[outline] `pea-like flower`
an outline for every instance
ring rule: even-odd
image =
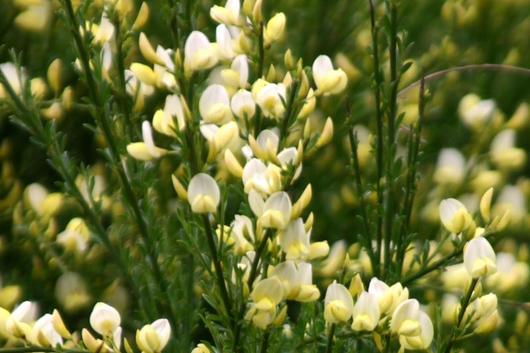
[[[253,99],[252,95],[248,90],[241,89],[235,93],[231,100],[231,107],[232,111],[238,118],[243,119],[251,119],[254,117],[256,109],[256,104]]]
[[[190,204],[192,211],[196,213],[215,213],[220,200],[220,190],[215,180],[210,175],[203,173],[199,173],[192,178],[187,189],[188,197],[188,201]]]
[[[120,326],[121,322],[121,317],[118,311],[113,307],[107,304],[102,302],[98,302],[94,307],[91,313],[90,318],[90,324],[93,329],[98,333],[103,336],[112,336]]]
[[[375,294],[370,293],[366,292],[362,292],[354,306],[352,316],[353,317],[352,328],[355,331],[373,331],[378,324],[380,317],[380,313],[379,309],[378,300]]]
[[[242,180],[245,192],[248,193],[253,190],[267,195],[279,190],[281,185],[281,169],[272,164],[267,165],[260,160],[252,157],[245,165],[243,169]]]
[[[457,185],[461,183],[465,176],[465,158],[459,150],[452,148],[445,148],[440,151],[434,176],[434,180],[439,184],[446,185]]]
[[[332,324],[343,323],[349,320],[352,316],[354,308],[352,296],[345,286],[334,281],[327,289],[325,299],[325,307],[324,316],[327,323]]]
[[[281,280],[286,294],[286,299],[301,302],[311,302],[317,300],[321,294],[318,289],[312,282],[312,268],[311,264],[304,262],[296,263],[288,260],[277,265],[272,272],[270,276],[275,276]]]
[[[487,276],[496,272],[497,269],[496,264],[496,256],[493,249],[487,240],[483,237],[479,236],[469,241],[464,248],[464,264],[468,272],[474,279],[483,276]]]
[[[284,290],[281,281],[275,277],[271,277],[258,282],[252,291],[250,297],[252,301],[252,305],[246,315],[246,319],[252,322],[257,327],[264,329],[270,325],[275,320],[277,312],[277,306],[284,298]]]
[[[285,108],[284,102],[286,98],[286,87],[281,83],[275,84],[270,82],[256,92],[255,98],[256,102],[260,107],[264,115],[264,116],[275,119],[280,119],[284,116]]]
[[[256,192],[252,190],[249,194],[249,203],[252,210],[257,217],[258,215],[258,221],[263,228],[271,228],[280,230],[286,227],[291,217],[292,204],[288,194],[282,191],[275,193],[268,197],[266,201]]]
[[[28,336],[29,341],[38,346],[47,347],[53,347],[63,344],[63,340],[61,336],[55,329],[52,320],[52,314],[45,314],[35,322]]]
[[[439,206],[440,219],[445,228],[452,233],[457,234],[467,230],[474,233],[475,225],[473,220],[466,207],[459,201],[453,198],[452,198],[442,200]]]
[[[213,84],[206,89],[201,96],[199,103],[199,109],[201,116],[206,123],[223,124],[233,119],[230,107],[230,98],[224,86],[217,84]]]
[[[342,69],[334,69],[331,59],[325,55],[320,55],[315,60],[312,66],[313,77],[318,89],[317,94],[332,95],[341,93],[346,88],[347,82],[347,77],[345,73]]]
[[[188,37],[185,43],[184,54],[185,54],[184,63],[185,70],[189,74],[195,71],[204,70],[211,68],[218,63],[218,59],[217,52],[214,45],[209,41],[205,34],[199,31],[193,31]]]
[[[427,314],[420,310],[419,302],[415,299],[408,299],[400,304],[393,313],[390,324],[390,328],[393,333],[398,335],[402,349],[411,350],[420,350],[427,349],[430,345],[432,341],[434,332],[432,322]]]
[[[181,131],[185,129],[186,125],[186,120],[183,106],[181,101],[181,97],[177,95],[167,95],[165,102],[164,109],[156,111],[153,120],[153,128],[160,133],[170,136],[175,136],[177,131]]]
[[[304,259],[308,256],[310,249],[310,232],[306,232],[302,218],[297,218],[297,219],[289,223],[285,229],[280,234],[279,238],[281,249],[285,252],[287,260],[295,260]]]
[[[162,351],[168,343],[171,333],[171,328],[168,319],[159,319],[150,324],[144,325],[141,329],[136,331],[136,343],[143,353],[158,353]]]
[[[211,18],[217,22],[222,24],[235,26],[239,24],[240,14],[240,0],[227,0],[227,1],[224,7],[215,5],[210,9],[210,14]]]
[[[133,158],[144,161],[149,161],[153,159],[159,158],[166,154],[168,151],[155,145],[153,137],[151,125],[148,121],[144,121],[142,125],[142,132],[143,142],[134,142],[127,145],[127,151]]]

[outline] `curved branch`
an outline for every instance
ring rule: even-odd
[[[462,72],[485,71],[497,71],[514,74],[520,74],[530,78],[530,69],[525,68],[516,66],[501,64],[495,64],[488,63],[484,64],[474,64],[454,67],[432,73],[427,75],[423,78],[426,84],[432,82],[430,81],[435,81],[446,76],[448,74],[454,72]],[[421,84],[422,78],[409,85],[403,89],[398,92],[398,97],[401,97],[407,93],[407,92]]]

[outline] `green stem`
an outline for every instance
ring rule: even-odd
[[[216,274],[216,277],[220,291],[222,300],[225,307],[226,312],[229,317],[231,317],[232,307],[231,299],[230,299],[226,285],[222,268],[221,263],[216,250],[215,242],[214,237],[208,217],[205,213],[202,217],[204,227],[208,246]]]
[[[379,57],[378,38],[378,29],[375,20],[375,10],[373,0],[368,0],[370,11],[372,46],[372,53],[374,69],[374,78],[375,84],[374,89],[376,116],[376,126],[377,130],[376,137],[376,170],[377,174],[376,187],[378,206],[376,214],[377,215],[376,234],[376,244],[377,242],[376,256],[377,266],[374,266],[376,276],[380,276],[380,271],[379,267],[380,263],[382,248],[382,226],[383,198],[381,184],[384,160],[383,157],[384,153],[383,134],[383,116],[381,106],[381,91],[382,81]]]
[[[125,67],[124,63],[123,44],[124,40],[123,39],[121,28],[119,21],[119,17],[115,15],[116,17],[114,21],[115,30],[116,46],[116,58],[118,74],[119,84],[119,95],[118,99],[120,108],[124,117],[125,129],[131,142],[135,137],[133,133],[133,126],[131,118],[131,113],[129,107],[131,106],[131,102],[128,98],[125,75]]]
[[[402,228],[398,235],[397,245],[396,246],[398,254],[398,264],[397,269],[399,278],[401,277],[402,269],[405,255],[406,247],[404,243],[404,239],[409,231],[415,194],[419,149],[422,127],[424,119],[425,101],[425,80],[422,79],[420,85],[418,115],[418,121],[414,133],[411,132],[410,143],[409,145],[407,178],[404,201],[404,220],[402,224]]]
[[[271,330],[267,329],[266,330],[263,335],[261,344],[259,353],[266,353],[269,345],[270,331]]]
[[[331,353],[333,349],[333,343],[334,335],[336,327],[335,324],[332,324],[330,328],[330,330],[328,334],[326,348],[326,353]]]
[[[394,147],[397,112],[397,98],[399,79],[398,71],[397,22],[397,7],[394,0],[389,0],[390,23],[389,36],[389,48],[388,48],[390,60],[390,92],[388,102],[388,107],[387,120],[388,124],[387,135],[387,142],[388,150],[387,150],[385,186],[386,192],[384,215],[385,234],[384,241],[385,247],[384,276],[388,277],[390,269],[390,263],[392,258],[391,249],[391,243],[393,239],[394,203],[394,186],[393,165],[395,154],[395,145]]]
[[[460,311],[457,320],[457,324],[450,338],[444,351],[444,353],[450,353],[453,345],[455,341],[458,337],[457,336],[457,330],[459,330],[467,308],[469,304],[474,290],[480,278],[474,278],[471,283],[462,302]]]
[[[348,133],[352,156],[351,155],[354,175],[354,184],[356,189],[357,197],[359,198],[364,235],[361,239],[367,251],[372,263],[374,266],[374,272],[379,274],[379,262],[376,260],[371,241],[372,241],[369,223],[367,210],[363,194],[363,189],[361,177],[361,171],[358,158],[357,149],[358,143],[352,128],[348,128]]]

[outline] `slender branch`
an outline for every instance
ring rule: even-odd
[[[357,151],[358,144],[356,135],[354,133],[352,128],[348,128],[348,133],[352,156],[351,155],[354,175],[354,184],[356,189],[357,197],[359,198],[361,213],[362,222],[364,230],[364,237],[361,239],[364,243],[371,261],[374,265],[374,272],[379,274],[379,261],[376,261],[375,256],[371,242],[372,239],[370,231],[370,227],[368,221],[368,215],[365,201],[363,195],[363,189],[361,177],[361,171]]]
[[[397,6],[394,0],[389,0],[388,3],[390,15],[389,16],[390,23],[389,34],[389,40],[390,44],[388,49],[390,58],[390,90],[388,102],[387,122],[388,126],[387,131],[387,151],[385,185],[386,193],[384,213],[384,224],[385,228],[384,235],[384,243],[385,247],[384,252],[384,276],[388,277],[390,269],[390,263],[392,258],[391,249],[391,243],[393,239],[394,203],[395,205],[393,166],[395,154],[395,145],[394,147],[397,115],[397,99],[399,80],[400,76],[398,73],[397,16]]]
[[[265,329],[267,330],[264,332],[261,344],[260,351],[258,352],[262,353],[266,353],[269,345],[270,331],[269,329]]]
[[[404,206],[404,220],[402,224],[401,230],[398,235],[397,243],[398,261],[397,269],[399,278],[401,276],[403,263],[406,249],[406,244],[404,244],[404,239],[408,232],[410,227],[411,218],[415,194],[418,162],[419,148],[421,137],[421,133],[424,119],[425,101],[425,80],[422,78],[420,85],[418,115],[418,120],[415,131],[410,139],[409,149],[407,179],[406,184]]]
[[[456,327],[454,328],[451,336],[443,353],[450,353],[453,345],[457,337],[457,332],[460,328],[467,308],[469,304],[474,290],[480,278],[474,278],[471,283],[462,302],[459,314],[457,320]]]
[[[402,282],[403,286],[406,286],[426,275],[445,266],[449,261],[455,258],[461,254],[463,250],[463,247],[460,247],[452,252],[441,259],[433,263],[429,266],[427,266],[415,273],[405,278]]]
[[[398,97],[402,97],[411,90],[420,85],[422,80],[424,80],[426,84],[432,82],[444,77],[449,74],[453,72],[463,72],[486,71],[496,71],[513,74],[518,74],[523,76],[530,77],[530,69],[525,68],[511,65],[499,64],[486,63],[484,64],[475,64],[453,67],[439,71],[426,75],[421,79],[411,84],[399,91]]]
[[[377,210],[376,237],[377,246],[376,255],[377,266],[373,267],[379,269],[379,265],[382,251],[382,222],[383,198],[381,186],[381,180],[382,176],[384,159],[383,158],[384,153],[383,134],[383,116],[381,108],[381,91],[382,81],[379,57],[378,34],[378,29],[375,20],[375,10],[373,0],[368,0],[370,12],[372,44],[372,52],[374,71],[374,78],[375,84],[374,89],[376,116],[376,125],[377,129],[376,138],[376,170],[377,174],[376,187],[378,206]],[[379,270],[375,273],[378,277],[380,275]]]
[[[333,349],[333,343],[336,326],[333,323],[330,328],[330,330],[328,334],[327,341],[326,349],[326,353],[331,353]]]
[[[231,316],[232,309],[232,305],[231,300],[229,296],[224,277],[222,268],[220,260],[217,253],[213,234],[209,220],[207,215],[203,215],[202,218],[206,236],[207,242],[214,266],[216,274],[216,277],[225,309],[227,313],[227,315]]]

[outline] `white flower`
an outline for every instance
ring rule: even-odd
[[[240,4],[240,0],[227,0],[227,1],[224,7],[219,6],[215,4],[210,10],[210,15],[212,19],[219,23],[227,25],[238,25],[239,23],[240,9],[241,5]]]
[[[51,314],[46,314],[38,319],[33,326],[30,334],[29,340],[34,344],[40,346],[49,347],[53,347],[63,344],[63,340],[61,336],[55,329],[53,325],[52,318],[53,318]]]
[[[496,266],[496,258],[494,250],[486,239],[480,236],[469,241],[464,248],[464,264],[468,272],[473,278],[477,278],[481,276],[486,276],[495,273],[497,269]]]
[[[379,322],[380,316],[378,301],[377,297],[373,294],[366,292],[362,292],[354,306],[353,311],[352,318],[353,316],[352,329],[355,331],[373,331]]]
[[[481,100],[476,94],[469,94],[462,98],[459,104],[458,111],[461,119],[464,124],[473,129],[478,131],[489,123],[494,117],[496,110],[496,106],[494,101],[490,99],[488,100]]]
[[[230,106],[230,98],[224,86],[217,84],[208,86],[201,96],[199,103],[199,109],[201,116],[205,122],[217,124],[223,124],[231,120],[232,116]]]
[[[440,151],[434,176],[435,181],[440,184],[458,184],[462,182],[464,178],[465,174],[465,161],[464,157],[460,151],[454,148],[445,148]]]
[[[171,328],[168,319],[158,319],[151,324],[145,325],[139,330],[137,330],[136,337],[136,341],[138,345],[142,352],[147,353],[158,353],[162,351],[168,343],[171,333]]]
[[[87,227],[82,218],[77,218],[77,217],[70,220],[64,231],[57,235],[57,242],[63,246],[67,251],[71,251],[79,253],[85,252],[88,246],[88,243],[90,239],[90,233]]]
[[[496,135],[491,144],[490,150],[492,160],[495,165],[501,169],[508,170],[516,170],[521,168],[524,164],[526,160],[526,154],[524,150],[515,146],[516,138],[516,132],[512,129],[505,129]]]
[[[243,255],[249,251],[253,250],[252,244],[255,240],[255,236],[252,221],[247,216],[241,215],[235,215],[234,220],[231,225],[231,231],[230,235],[234,241],[234,252],[239,255]]]
[[[288,260],[277,265],[272,272],[271,276],[275,276],[281,280],[285,290],[286,295],[286,299],[302,302],[311,302],[317,300],[320,295],[318,288],[312,283],[312,268],[311,264],[304,262],[296,263]]]
[[[249,193],[252,189],[262,194],[267,194],[267,195],[279,190],[281,182],[281,171],[274,165],[270,164],[267,166],[260,160],[252,157],[245,165],[243,169],[242,180],[245,192]]]
[[[320,55],[315,60],[312,67],[313,75],[319,93],[324,94],[339,94],[346,88],[347,82],[347,77],[345,73],[342,69],[334,69],[330,58],[325,55]]]
[[[230,31],[227,26],[221,24],[216,27],[216,38],[217,46],[219,57],[219,59],[226,60],[231,60],[237,55],[235,51],[235,41]]]
[[[258,215],[258,222],[260,222],[261,226],[265,228],[271,228],[280,230],[286,227],[291,217],[292,205],[291,201],[287,193],[282,191],[275,193],[268,197],[265,202],[258,193],[253,190],[249,194],[249,203],[252,210],[257,217]]]
[[[7,332],[16,337],[21,337],[30,332],[30,324],[37,318],[38,307],[36,303],[29,301],[24,301],[15,308],[5,323],[5,327]]]
[[[403,349],[418,350],[423,350],[428,348],[432,341],[434,332],[432,323],[428,315],[420,310],[419,302],[415,299],[408,299],[400,304],[395,310],[391,318],[390,327],[391,331],[399,336],[400,343]]]
[[[163,110],[158,110],[155,114],[153,118],[153,125],[154,129],[163,134],[170,136],[175,136],[175,130],[181,131],[185,129],[186,123],[184,112],[180,96],[176,95],[168,95],[166,98],[164,108]]]
[[[327,289],[325,299],[325,307],[324,316],[327,323],[333,324],[348,321],[352,316],[354,308],[352,296],[346,287],[334,281]]]
[[[188,200],[194,213],[215,213],[220,200],[220,190],[215,180],[210,175],[203,173],[199,173],[192,178],[187,189],[188,195]]]
[[[208,69],[214,66],[218,60],[215,47],[209,41],[204,33],[197,31],[193,31],[188,37],[185,44],[184,53],[185,54],[184,63],[185,71],[190,72]]]
[[[238,118],[243,119],[248,118],[246,119],[251,119],[254,117],[256,109],[256,105],[252,97],[252,95],[248,90],[241,89],[235,93],[231,100],[231,107],[232,111]]]
[[[452,233],[457,234],[467,229],[474,229],[475,224],[468,211],[464,205],[459,201],[453,198],[452,198],[442,200],[439,207],[440,219],[445,228]]]
[[[119,312],[113,307],[107,304],[102,302],[95,303],[95,305],[91,313],[90,318],[90,324],[93,329],[98,333],[103,336],[113,336],[120,327],[121,322],[121,318]]]
[[[151,126],[147,120],[142,123],[142,130],[143,142],[137,142],[131,143],[127,145],[127,151],[133,158],[144,161],[148,161],[154,159],[159,158],[166,154],[168,151],[164,149],[157,147],[154,143]]]
[[[103,14],[99,25],[96,30],[94,34],[94,41],[102,45],[114,39],[115,28],[112,22],[108,18],[105,13]]]
[[[276,84],[272,83],[268,83],[262,88],[258,90],[255,96],[256,103],[259,105],[264,115],[264,116],[276,119],[279,119],[283,117],[285,111],[285,107],[284,102],[286,98],[286,87],[280,83]]]
[[[23,70],[21,68],[20,73],[17,67],[12,63],[8,62],[0,64],[0,70],[4,75],[8,83],[11,87],[13,89],[14,93],[18,95],[21,91],[24,85],[26,80],[26,76]],[[0,99],[5,98],[7,94],[4,87],[0,83]]]
[[[287,260],[295,260],[304,259],[308,256],[310,249],[310,233],[306,233],[303,221],[300,217],[295,220],[290,222],[284,230],[280,234],[279,240],[281,248],[285,252]]]
[[[201,134],[207,139],[209,145],[208,156],[208,161],[212,161],[217,155],[230,145],[230,143],[238,139],[239,135],[239,125],[235,121],[231,121],[219,127],[214,124],[202,124],[200,127]]]

